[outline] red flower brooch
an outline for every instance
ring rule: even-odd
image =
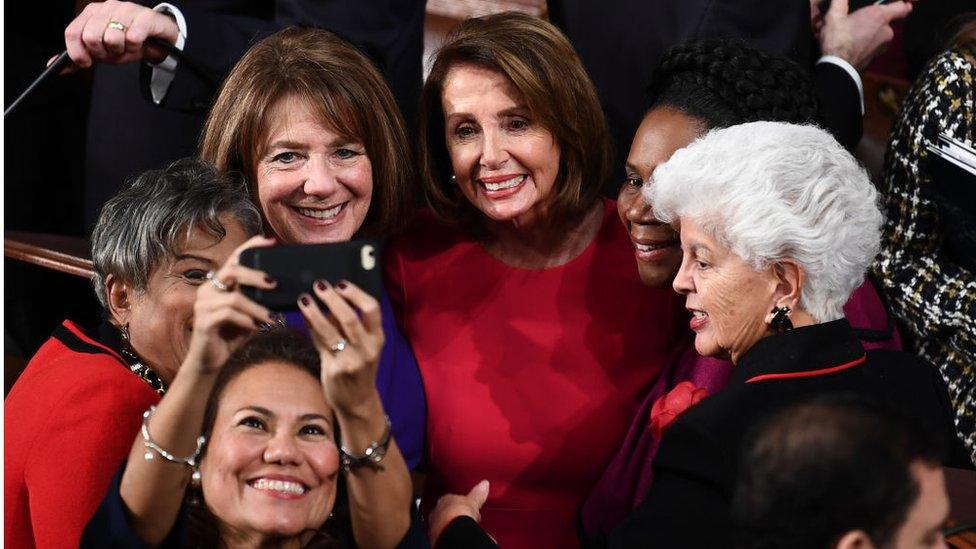
[[[709,395],[707,389],[700,387],[689,381],[684,381],[679,383],[667,393],[658,398],[654,403],[651,410],[649,426],[652,433],[656,438],[660,439],[664,431],[679,417],[691,407]]]

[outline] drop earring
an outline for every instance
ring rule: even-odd
[[[457,179],[455,174],[451,174],[450,179],[451,183],[455,185],[457,185]]]
[[[772,311],[773,316],[769,324],[775,333],[782,333],[793,329],[793,325],[790,318],[789,318],[792,312],[791,308],[787,306],[782,306],[778,307],[774,307]]]

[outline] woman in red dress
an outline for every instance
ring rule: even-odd
[[[386,265],[395,311],[418,359],[428,400],[426,505],[446,493],[466,493],[483,478],[490,482],[491,490],[481,511],[482,525],[505,547],[571,547],[577,544],[574,515],[616,450],[644,394],[657,377],[686,324],[683,311],[670,290],[646,290],[633,268],[634,246],[615,216],[615,203],[599,197],[611,160],[604,118],[593,87],[567,40],[552,25],[531,16],[509,13],[463,21],[437,55],[423,93],[420,149],[424,188],[430,208],[394,243]]]

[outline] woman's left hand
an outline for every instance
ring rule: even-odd
[[[429,538],[434,546],[436,546],[440,536],[448,525],[456,519],[463,516],[467,516],[480,523],[481,518],[480,510],[487,500],[490,488],[489,480],[482,480],[472,488],[467,495],[453,494],[445,494],[439,498],[434,509],[430,514],[428,522],[430,526]]]
[[[313,290],[330,311],[328,319],[310,295],[302,295],[299,300],[299,306],[309,326],[313,341],[321,356],[322,368],[322,380],[326,397],[329,403],[338,414],[355,416],[364,415],[378,396],[375,384],[376,372],[385,339],[382,326],[380,306],[376,299],[351,283],[341,282],[333,286],[324,281],[317,281]]]

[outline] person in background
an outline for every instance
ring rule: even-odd
[[[104,207],[91,239],[95,292],[104,309],[105,323],[91,331],[66,320],[32,359],[4,402],[5,458],[4,463],[5,543],[9,548],[77,546],[84,526],[95,511],[138,430],[142,412],[165,394],[188,350],[192,330],[194,298],[207,273],[223,264],[235,248],[260,231],[260,218],[239,180],[220,175],[206,164],[189,158],[163,169],[142,174]]]
[[[220,170],[244,173],[252,199],[262,213],[266,233],[280,244],[317,244],[393,234],[402,226],[413,203],[408,191],[414,183],[415,169],[403,119],[389,90],[378,71],[360,51],[327,30],[289,28],[272,35],[251,48],[228,75],[206,123],[200,145],[200,157],[214,164]],[[387,295],[380,296],[385,340],[376,381],[396,439],[411,470],[419,465],[423,451],[425,408],[423,388],[413,352],[396,325]],[[305,325],[302,315],[294,310],[285,316],[289,324],[300,329]]]
[[[759,0],[694,0],[643,2],[635,4],[626,0],[613,0],[597,3],[580,0],[547,0],[550,20],[566,33],[597,87],[620,158],[616,166],[623,166],[626,153],[646,108],[643,89],[654,81],[651,73],[670,48],[691,39],[727,38],[744,40],[751,46],[793,59],[811,75],[817,95],[824,105],[824,125],[848,150],[853,150],[862,135],[863,91],[859,74],[893,37],[891,24],[910,13],[913,5],[906,1],[866,7],[850,12],[848,0],[833,1],[827,13],[821,13],[818,0],[781,0],[773,4]],[[623,179],[622,171],[606,187],[608,195],[615,196]]]
[[[888,547],[896,549],[947,547],[941,529],[949,514],[949,502],[944,474],[940,465],[940,446],[938,439],[894,411],[854,399],[834,398],[796,404],[774,415],[753,435],[746,446],[734,492],[732,507],[736,547],[753,549],[846,549]]]
[[[483,526],[504,547],[571,547],[577,544],[574,513],[623,439],[629,421],[686,329],[673,291],[643,288],[632,264],[633,247],[616,217],[614,202],[600,199],[600,189],[612,161],[609,139],[596,95],[568,41],[551,24],[525,14],[506,13],[463,21],[436,56],[423,93],[420,156],[425,193],[430,207],[390,247],[385,267],[396,314],[417,355],[428,402],[425,511],[444,493],[466,494],[484,478],[492,487],[480,512]]]
[[[643,546],[652,542],[665,546],[704,547],[727,546],[731,540],[730,505],[739,449],[747,430],[786,405],[814,396],[848,392],[873,398],[914,418],[951,445],[942,462],[957,467],[969,462],[953,432],[948,395],[939,374],[909,353],[864,349],[842,311],[879,249],[882,220],[875,191],[862,167],[837,141],[820,128],[775,122],[755,122],[715,130],[675,154],[653,172],[653,184],[645,197],[653,205],[655,217],[680,228],[682,262],[672,286],[685,297],[699,354],[724,358],[734,363],[729,383],[719,393],[694,406],[668,428],[654,462],[654,480],[644,501],[611,535],[611,547]]]
[[[939,189],[933,178],[932,155],[927,149],[943,133],[972,147],[976,144],[976,42],[976,12],[970,12],[968,21],[950,41],[947,49],[932,59],[905,98],[892,131],[885,160],[884,176],[879,188],[886,216],[880,253],[874,272],[891,304],[893,313],[902,321],[911,335],[915,351],[939,370],[948,387],[955,412],[956,432],[970,450],[972,461],[976,464],[976,273],[971,253],[961,253],[950,245],[954,231],[962,231],[961,223],[950,224],[937,201]]]

